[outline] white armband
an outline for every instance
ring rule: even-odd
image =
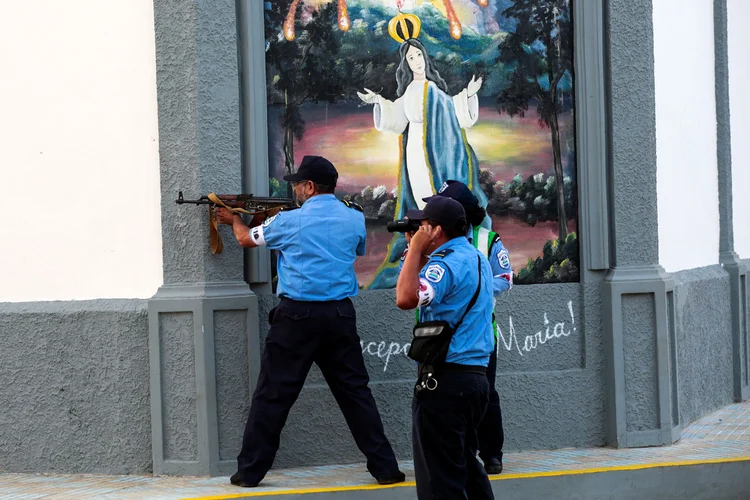
[[[420,278],[420,282],[418,294],[419,300],[419,306],[426,306],[430,304],[433,300],[435,296],[435,291],[431,284],[424,278]]]
[[[261,246],[266,244],[264,235],[263,226],[257,226],[250,229],[250,236],[252,240],[257,246]]]

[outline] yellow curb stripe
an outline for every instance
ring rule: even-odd
[[[363,485],[332,487],[325,487],[302,489],[295,489],[271,491],[267,491],[239,494],[235,494],[212,496],[192,498],[187,498],[182,500],[222,500],[227,499],[256,497],[280,495],[295,495],[319,493],[328,493],[350,491],[383,490],[404,487],[415,487],[416,484],[413,480],[392,485],[383,486],[379,485]]]
[[[750,461],[750,456],[713,459],[653,463],[582,469],[578,470],[574,469],[510,474],[505,474],[489,477],[490,481],[495,481],[532,478],[591,474],[620,471],[629,471],[658,468],[730,463]],[[332,487],[326,487],[269,491],[189,498],[182,500],[219,500],[280,495],[297,495],[319,493],[354,491],[381,490],[404,487],[415,487],[416,483],[413,480],[393,485],[367,485]]]
[[[700,460],[638,464],[595,468],[583,469],[578,470],[574,469],[525,473],[510,474],[494,477],[489,477],[491,481],[540,477],[549,477],[571,475],[576,475],[591,474],[607,472],[640,470],[653,468],[674,467],[739,462],[750,461],[750,456],[740,457]]]

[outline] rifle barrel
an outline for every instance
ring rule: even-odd
[[[262,197],[255,197],[251,194],[235,194],[233,195],[217,195],[217,197],[230,206],[252,206],[263,205],[286,206],[295,206],[294,201],[290,198]],[[195,200],[185,200],[181,190],[178,195],[177,204],[198,204],[196,205],[206,204],[213,205],[214,203],[207,198],[206,194]]]

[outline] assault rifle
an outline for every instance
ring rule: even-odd
[[[298,208],[292,198],[256,197],[251,194],[217,195],[213,192],[194,200],[188,200],[184,199],[182,191],[179,191],[176,203],[181,204],[208,205],[209,209],[209,224],[211,250],[214,255],[223,252],[223,243],[218,230],[218,221],[214,211],[218,207],[224,208],[236,213],[252,215],[254,219],[260,217],[263,221],[268,217],[274,216],[280,212]]]

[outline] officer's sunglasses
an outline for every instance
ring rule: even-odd
[[[291,181],[291,184],[293,188],[295,188],[299,185],[301,184],[305,184],[313,181],[307,180],[301,180],[297,181]]]

